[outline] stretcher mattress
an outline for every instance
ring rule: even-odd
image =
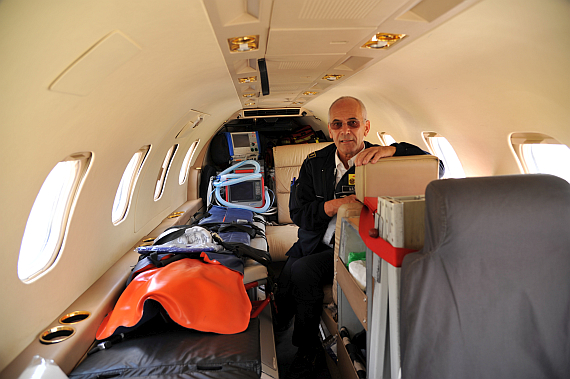
[[[261,374],[261,354],[259,340],[259,319],[253,318],[243,333],[225,335],[197,331],[181,327],[173,323],[166,324],[157,319],[152,323],[146,324],[143,331],[139,331],[137,335],[117,344],[106,350],[99,351],[90,355],[69,375],[69,379],[122,378],[203,379],[242,378],[259,378]]]

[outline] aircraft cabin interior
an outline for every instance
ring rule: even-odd
[[[365,378],[569,378],[570,372],[570,0],[101,0],[0,0],[0,119],[2,267],[0,278],[0,378]],[[292,376],[296,349],[290,340],[294,325],[281,331],[276,327],[274,293],[293,245],[305,232],[289,211],[300,200],[292,193],[304,164],[336,144],[329,121],[331,103],[347,95],[365,104],[366,143],[386,147],[405,142],[422,150],[423,155],[395,156],[355,167],[347,186],[359,201],[339,207],[327,231],[334,257],[334,280],[318,289],[324,293],[319,331],[320,355],[311,375]],[[344,133],[356,133],[360,123],[339,122]]]

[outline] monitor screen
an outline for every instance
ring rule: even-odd
[[[229,194],[230,202],[251,201],[255,199],[254,192],[254,181],[247,181],[232,185]]]
[[[240,133],[235,133],[237,134],[232,134],[232,137],[234,148],[247,147],[251,146],[250,145],[249,137],[247,133],[242,134]]]

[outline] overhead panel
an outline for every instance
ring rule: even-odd
[[[301,83],[305,88],[312,83],[317,80],[321,72],[325,71],[343,56],[336,53],[336,55],[312,55],[288,56],[268,57],[267,60],[268,73],[270,74],[270,85],[285,83]]]
[[[329,29],[270,29],[268,44],[266,54],[268,58],[275,56],[306,55],[322,54],[323,55],[333,54],[338,55],[344,55],[349,47],[353,46],[373,33],[375,28],[330,29]]]
[[[377,27],[388,15],[380,10],[380,4],[386,0],[274,0],[273,13],[271,23],[271,28],[282,29],[333,28],[338,29],[360,27]]]
[[[244,108],[269,107],[297,107],[307,102],[364,69],[379,62],[387,56],[396,52],[429,31],[480,0],[242,0],[203,0],[236,89],[236,94],[240,99]],[[270,94],[262,92],[258,59],[265,59]],[[254,37],[257,43],[254,49],[248,49],[248,43]],[[398,36],[388,43],[384,36]],[[241,41],[231,49],[231,40]]]

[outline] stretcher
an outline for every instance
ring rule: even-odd
[[[245,330],[234,333],[217,333],[187,328],[171,321],[171,316],[152,300],[144,302],[145,312],[155,315],[135,330],[127,333],[116,333],[102,344],[97,345],[77,367],[68,376],[77,379],[88,379],[101,377],[128,378],[266,378],[278,378],[277,363],[269,303],[269,298],[259,286],[266,283],[268,272],[266,267],[251,259],[247,259],[243,267],[243,284],[251,303],[250,310],[250,318],[246,321]],[[267,242],[263,237],[257,236],[250,240],[250,246],[267,252]],[[259,230],[265,231],[264,222],[253,222]],[[192,297],[192,288],[187,294]]]

